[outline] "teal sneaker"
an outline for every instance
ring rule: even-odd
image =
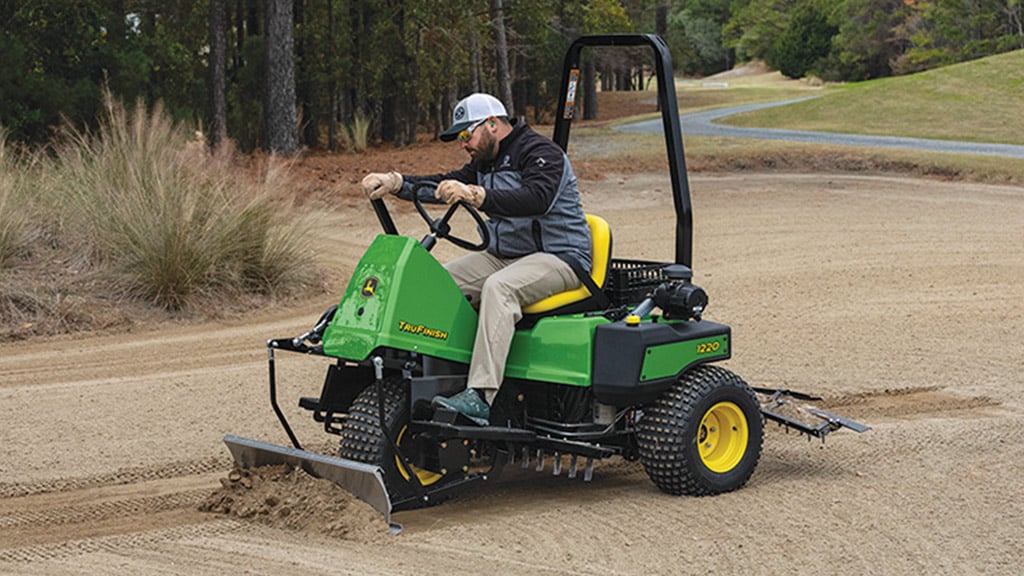
[[[458,412],[481,426],[489,426],[490,407],[483,401],[475,389],[468,388],[451,397],[435,396],[432,400],[432,404],[436,407],[441,407]]]

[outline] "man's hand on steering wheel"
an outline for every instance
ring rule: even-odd
[[[467,184],[454,180],[442,180],[437,187],[435,193],[437,198],[450,205],[460,201],[465,202],[478,209],[481,207],[486,197],[486,192],[484,188],[477,185]]]
[[[460,194],[473,194],[472,189],[467,192],[461,189],[470,187],[454,180],[445,180],[438,184],[426,181],[417,183],[413,188],[412,199],[417,211],[430,228],[431,235],[437,238],[443,238],[464,249],[475,251],[484,251],[490,243],[490,237],[489,230],[482,217],[473,204],[456,196]],[[441,188],[447,183],[452,183],[458,186],[448,185],[451,189],[455,190],[449,200],[444,200],[451,205],[440,219],[433,219],[424,207],[419,193],[420,189],[436,187],[434,194],[435,198],[442,199]],[[477,232],[480,237],[480,243],[471,243],[452,234],[449,222],[459,207],[465,209],[477,224]],[[433,240],[428,242],[424,238],[424,245],[429,251],[433,244]],[[483,189],[477,186],[472,187],[480,189],[480,203],[482,203],[484,195]]]

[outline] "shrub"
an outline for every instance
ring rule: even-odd
[[[807,2],[803,6],[798,8],[783,32],[774,43],[769,64],[776,68],[785,76],[795,79],[804,77],[819,61],[827,58],[831,50],[832,39],[839,30],[828,23],[826,17],[816,10],[811,3]]]
[[[288,233],[271,194],[273,181],[253,182],[231,166],[230,158],[210,156],[201,142],[193,140],[185,129],[171,121],[158,104],[148,111],[140,102],[131,112],[108,98],[105,116],[96,134],[73,133],[57,148],[54,190],[67,209],[68,235],[92,266],[112,272],[112,288],[172,310],[185,308],[201,297],[273,292],[284,283],[306,285],[313,279],[312,265],[299,244],[297,235]]]

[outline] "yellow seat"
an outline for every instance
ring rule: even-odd
[[[591,257],[592,263],[591,278],[596,286],[603,288],[607,278],[609,265],[611,257],[611,234],[609,225],[604,219],[587,213],[586,217],[590,232],[592,244],[591,249]],[[523,313],[529,315],[546,313],[584,300],[590,297],[592,293],[582,285],[575,289],[555,294],[527,306],[523,308]]]

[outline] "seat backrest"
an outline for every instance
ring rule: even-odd
[[[607,280],[611,256],[611,233],[609,225],[603,218],[588,213],[586,217],[591,237],[591,256],[592,264],[591,277],[595,285],[603,289]],[[585,300],[591,296],[590,291],[582,285],[575,289],[555,294],[522,308],[524,314],[539,314],[547,312]]]

